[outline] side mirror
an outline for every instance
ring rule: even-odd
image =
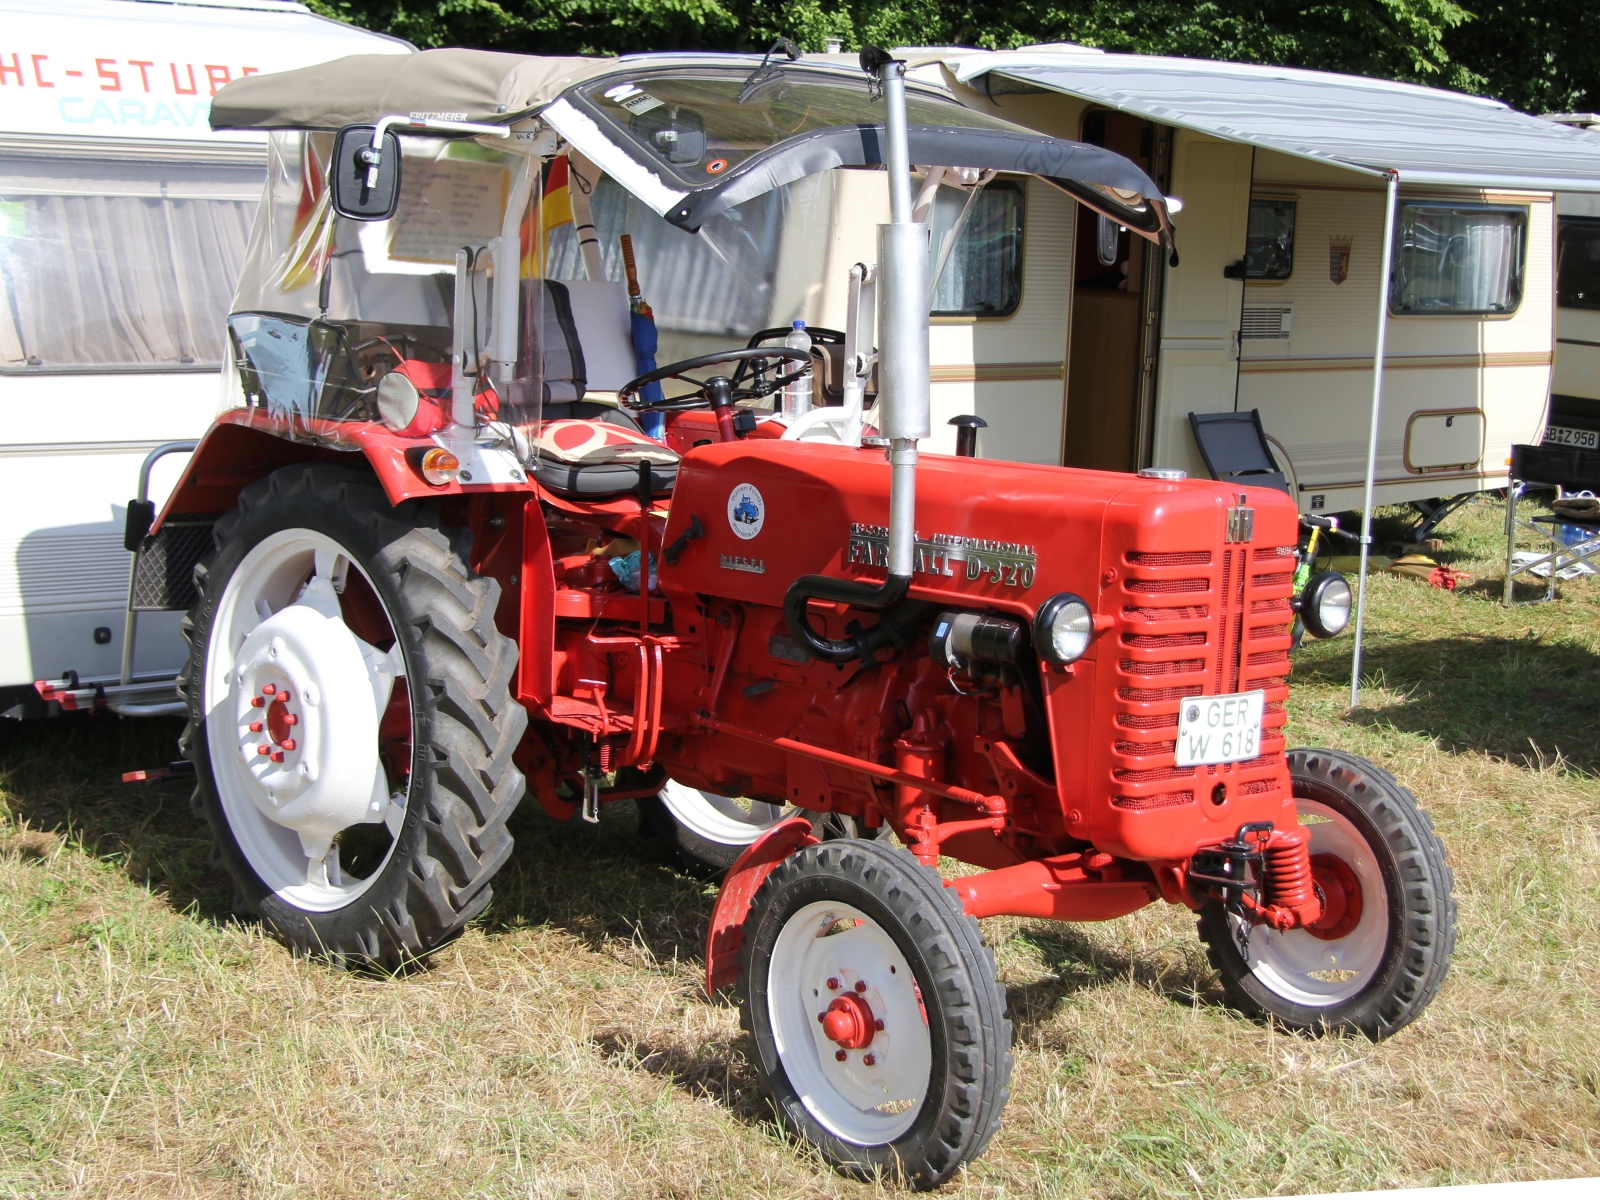
[[[334,210],[341,216],[360,221],[382,221],[392,217],[397,206],[401,171],[401,155],[398,136],[391,130],[385,131],[375,164],[372,142],[375,127],[371,125],[351,125],[341,129],[336,136],[331,167],[331,199]]]

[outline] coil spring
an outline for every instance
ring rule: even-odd
[[[1265,889],[1267,902],[1286,908],[1298,910],[1315,903],[1309,842],[1309,837],[1303,833],[1295,834],[1280,833],[1274,836],[1265,853]]]

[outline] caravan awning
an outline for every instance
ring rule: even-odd
[[[1057,50],[982,52],[945,57],[945,66],[960,83],[997,98],[1004,113],[1005,79],[1057,91],[1161,123],[1373,175],[1396,169],[1407,184],[1600,192],[1600,135],[1522,114],[1497,101],[1450,91],[1370,78],[1277,67],[1163,57],[1109,54],[1065,47]]]

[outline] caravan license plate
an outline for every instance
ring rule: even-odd
[[[1187,697],[1182,702],[1175,762],[1180,766],[1217,764],[1259,757],[1264,706],[1264,691],[1257,691],[1224,695]]]
[[[1566,446],[1590,449],[1600,448],[1600,431],[1557,426],[1548,426],[1543,437],[1543,445]]]

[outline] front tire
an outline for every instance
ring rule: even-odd
[[[1444,847],[1414,796],[1385,771],[1358,757],[1322,748],[1289,751],[1288,764],[1301,822],[1310,832],[1313,874],[1327,914],[1311,928],[1279,932],[1263,925],[1249,926],[1214,900],[1201,911],[1198,930],[1222,979],[1229,1003],[1243,1012],[1307,1032],[1352,1031],[1380,1041],[1416,1019],[1433,999],[1448,972],[1456,936],[1456,901]],[[1247,938],[1248,958],[1240,949],[1239,938]]]
[[[932,868],[920,866],[906,851],[873,841],[839,840],[806,847],[779,864],[758,891],[744,927],[741,966],[742,1019],[753,1038],[756,1071],[785,1125],[802,1133],[837,1169],[858,1178],[902,1179],[918,1190],[936,1187],[984,1150],[997,1127],[1009,1093],[1011,1028],[991,953],[983,944],[978,926]]]
[[[507,690],[518,651],[493,625],[500,587],[466,568],[464,533],[440,526],[436,506],[413,501],[394,509],[370,474],[328,463],[288,466],[243,490],[236,508],[215,525],[216,551],[196,569],[199,597],[183,624],[191,654],[178,683],[191,711],[182,744],[198,775],[193,806],[214,831],[213,861],[235,881],[235,910],[256,916],[297,952],[320,955],[340,966],[368,965],[390,970],[423,957],[459,933],[491,900],[490,880],[512,851],[505,822],[524,792],[523,778],[510,761],[528,720]]]

